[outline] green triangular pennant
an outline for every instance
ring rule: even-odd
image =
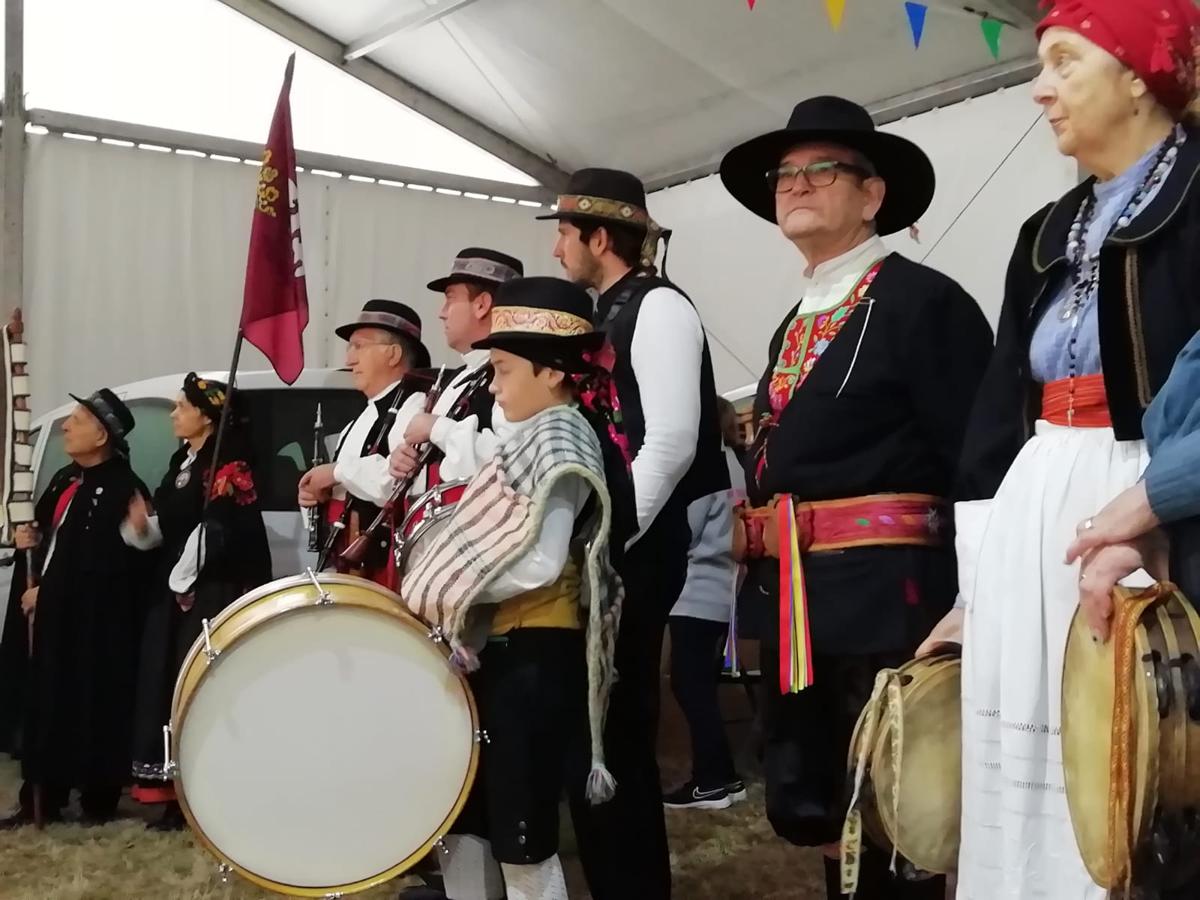
[[[1004,25],[1003,21],[986,17],[981,20],[981,27],[984,38],[994,58],[998,60],[1000,55],[1000,36]]]

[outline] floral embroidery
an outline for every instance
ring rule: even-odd
[[[212,486],[211,495],[212,499],[223,497],[232,497],[237,504],[244,506],[254,503],[257,499],[252,473],[248,465],[243,461],[235,461],[228,463],[218,470]]]
[[[832,310],[807,314],[798,311],[786,333],[768,384],[769,409],[760,414],[756,438],[761,437],[757,452],[756,476],[759,481],[766,464],[765,450],[770,428],[774,427],[797,388],[802,385],[866,294],[882,266],[883,260],[878,260],[873,264],[839,305]]]
[[[595,372],[573,376],[580,401],[586,409],[603,417],[607,424],[608,436],[621,453],[627,468],[631,468],[633,457],[627,436],[624,431],[621,405],[611,373],[615,364],[615,349],[607,340],[602,347],[593,353],[584,353],[585,361],[596,367]]]

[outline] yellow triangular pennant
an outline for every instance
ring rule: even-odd
[[[832,26],[835,30],[840,29],[842,22],[846,0],[825,0],[826,9]]]

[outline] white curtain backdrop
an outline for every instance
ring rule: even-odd
[[[36,414],[68,401],[66,395],[192,369],[227,369],[240,310],[257,168],[248,165],[47,136],[29,135],[25,298]],[[308,367],[340,366],[344,345],[331,332],[373,296],[401,300],[418,310],[435,363],[452,362],[436,315],[441,297],[424,289],[427,281],[446,272],[456,251],[479,242],[522,258],[530,274],[547,274],[558,268],[551,256],[554,227],[534,219],[538,209],[302,173],[299,177],[302,236],[311,320],[304,337]],[[264,357],[247,344],[240,365],[245,370],[270,368]]]
[[[25,285],[35,411],[46,411],[76,392],[166,374],[227,367],[240,308],[256,168],[241,164],[30,134]],[[535,221],[536,209],[306,174],[300,176],[301,219],[311,318],[305,339],[308,366],[339,366],[343,347],[331,331],[373,296],[403,300],[420,311],[435,363],[451,362],[436,316],[439,298],[423,288],[462,247],[481,243],[523,258],[529,274],[556,274],[561,270],[551,256],[554,225]],[[1026,89],[1014,89],[916,117],[887,128],[917,141],[932,158],[939,182],[934,204],[920,224],[920,244],[903,234],[888,239],[895,249],[947,272],[971,292],[994,323],[999,311],[1005,269],[1019,224],[1040,206],[1064,193],[1077,180],[1074,162],[1060,156]],[[769,336],[803,291],[803,260],[774,227],[744,211],[713,177],[654,194],[649,201],[654,218],[674,230],[668,272],[696,301],[710,335],[719,389],[726,392],[757,380],[764,367]],[[249,346],[242,361],[245,369],[267,368],[264,358]]]
[[[994,326],[1001,306],[1004,275],[1020,224],[1041,206],[1058,198],[1077,182],[1075,162],[1057,153],[1052,134],[1026,88],[1014,88],[888,125],[884,129],[915,141],[931,157],[938,182],[933,205],[919,223],[919,244],[904,232],[887,239],[892,249],[937,268],[957,280],[979,303]],[[766,365],[768,341],[785,313],[798,301],[804,291],[803,259],[777,228],[746,211],[726,193],[717,175],[652,195],[651,214],[665,227],[674,229],[668,265],[669,273],[700,307],[710,339],[719,390],[726,391],[757,381]]]

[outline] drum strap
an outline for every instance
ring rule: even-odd
[[[1124,861],[1125,869],[1124,876],[1127,896],[1132,884],[1133,821],[1135,794],[1132,765],[1136,757],[1136,737],[1133,726],[1133,692],[1136,639],[1136,630],[1146,610],[1162,598],[1160,586],[1127,599],[1118,595],[1115,599],[1115,622],[1111,639],[1114,643],[1114,701],[1111,740],[1109,805],[1108,812],[1108,854],[1111,862]]]
[[[878,728],[884,713],[882,702],[884,694],[888,689],[894,670],[883,670],[877,674],[872,693],[865,708],[868,712],[863,723],[856,754],[852,794],[843,828],[840,853],[841,863],[841,893],[853,896],[856,892],[858,884],[862,849],[862,813],[860,804],[863,786],[867,772],[867,763],[872,753]]]

